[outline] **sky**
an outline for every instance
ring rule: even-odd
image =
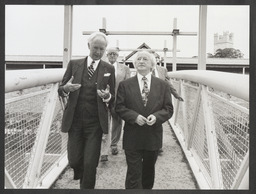
[[[198,32],[199,22],[199,5],[166,5],[162,6],[150,5],[145,6],[133,5],[128,6],[120,5],[78,5],[73,7],[73,25],[72,48],[72,55],[84,56],[88,54],[87,40],[88,36],[81,33],[84,31],[98,31],[102,26],[102,20],[106,17],[106,31],[155,31],[172,32],[173,28],[173,20],[177,17],[177,28],[182,32]],[[63,55],[64,9],[64,5],[6,5],[5,30],[5,51],[6,55]],[[249,14],[249,5],[240,6],[236,5],[223,5],[221,6],[207,6],[207,53],[214,53],[214,33],[222,35],[225,30],[234,33],[234,48],[239,50],[244,54],[244,58],[249,58]],[[148,36],[122,35],[118,36],[114,35],[109,36],[109,47],[116,46],[118,40],[120,49],[137,49],[143,42],[153,49],[163,49],[166,41],[167,48],[171,50],[173,46],[173,36]],[[192,57],[198,55],[198,40],[197,36],[178,36],[177,41],[177,47],[180,51],[177,53],[177,57]],[[119,53],[126,56],[131,51]],[[166,56],[172,56],[172,52],[168,52]],[[163,57],[163,52],[158,53]]]

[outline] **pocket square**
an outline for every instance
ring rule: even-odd
[[[105,72],[104,77],[106,77],[110,76],[110,73],[106,73]]]

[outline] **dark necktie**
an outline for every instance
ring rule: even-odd
[[[91,65],[88,67],[88,72],[89,78],[90,80],[93,75],[94,71],[94,67],[93,66],[95,63],[95,61],[92,61]]]
[[[148,99],[149,89],[148,88],[147,79],[145,76],[142,78],[143,82],[142,97],[143,102],[144,106],[146,106]]]

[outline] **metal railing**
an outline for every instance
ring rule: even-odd
[[[206,71],[180,71],[169,73],[173,79],[173,83],[185,101],[181,102],[174,100],[175,113],[170,122],[178,138],[194,174],[201,189],[235,189],[248,188],[249,159],[249,83],[248,76],[236,74]],[[38,70],[6,71],[5,99],[5,188],[49,188],[68,163],[66,155],[67,134],[60,132],[61,119],[63,111],[62,104],[57,95],[58,84],[63,76],[65,69],[46,69]]]
[[[249,76],[231,73],[227,73],[212,71],[198,70],[186,71],[169,72],[170,77],[172,77],[174,86],[178,89],[181,95],[184,99],[184,103],[174,100],[175,108],[175,112],[173,117],[170,122],[176,134],[201,189],[249,189],[249,95]]]
[[[5,188],[48,188],[67,165],[66,149],[67,139],[67,134],[61,133],[60,129],[63,110],[62,105],[57,93],[58,83],[61,79],[64,73],[63,69],[47,70],[32,70],[10,71],[6,71],[5,99]]]

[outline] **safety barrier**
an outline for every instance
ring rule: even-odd
[[[66,149],[67,139],[67,134],[60,133],[61,120],[63,109],[57,93],[58,83],[62,77],[65,70],[59,69],[50,70],[47,69],[43,70],[32,70],[10,71],[6,71],[5,99],[5,188],[49,188],[50,186],[67,165]]]
[[[174,100],[175,113],[170,122],[177,136],[194,174],[201,189],[248,189],[249,163],[249,78],[245,75],[208,71],[189,71],[169,72],[174,84],[184,99],[184,103]],[[61,118],[63,111],[63,105],[57,94],[58,84],[61,80],[65,69],[46,69],[42,70],[6,71],[5,99],[5,188],[49,188],[62,171],[67,166],[66,148],[68,135],[60,132]]]
[[[175,108],[175,112],[173,117],[170,122],[176,134],[201,189],[249,189],[249,76],[237,74],[212,71],[196,70],[168,72],[172,78],[174,86],[178,89],[185,102],[174,100]]]

